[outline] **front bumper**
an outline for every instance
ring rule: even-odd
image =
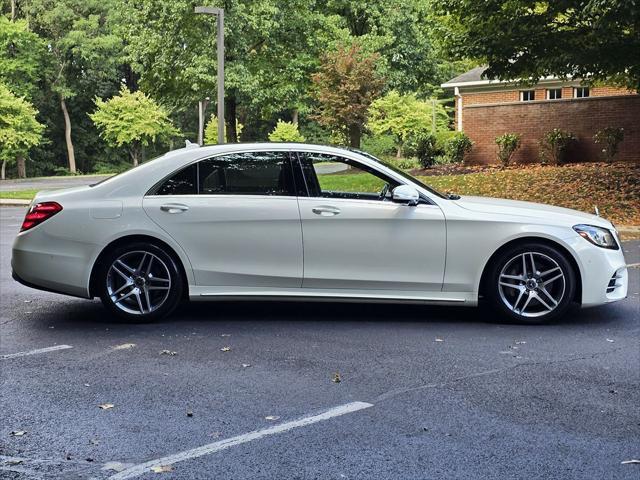
[[[581,306],[586,307],[601,305],[621,300],[627,297],[628,289],[628,272],[620,241],[617,238],[620,250],[610,250],[593,245],[581,237],[577,235],[568,241],[573,251],[580,270],[582,285],[582,291]]]

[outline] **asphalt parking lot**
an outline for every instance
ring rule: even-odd
[[[231,302],[187,304],[165,322],[147,325],[122,325],[110,318],[97,300],[89,301],[40,292],[18,285],[10,279],[10,249],[25,209],[0,208],[0,383],[0,478],[227,479],[639,479],[640,464],[622,463],[640,457],[640,269],[631,268],[629,298],[618,304],[575,312],[552,326],[500,325],[484,310],[371,304]],[[628,264],[640,263],[640,241],[624,244]]]

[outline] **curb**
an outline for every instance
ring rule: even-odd
[[[21,199],[8,199],[0,198],[0,206],[28,206],[31,202],[31,200]]]

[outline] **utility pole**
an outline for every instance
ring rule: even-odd
[[[218,130],[218,144],[224,143],[224,10],[221,8],[200,6],[195,8],[195,14],[204,14],[215,15],[217,18],[217,39],[216,43],[217,55],[217,108]],[[202,146],[202,139],[199,131],[199,142]],[[199,109],[202,110],[202,101],[199,106]],[[203,113],[199,116],[203,117]]]

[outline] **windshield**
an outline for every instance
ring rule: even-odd
[[[416,178],[410,175],[404,171],[389,163],[385,162],[370,154],[366,152],[353,148],[349,148],[349,150],[364,156],[381,164],[385,166],[404,178],[414,183],[437,196],[444,199],[449,199],[450,197],[440,192]]]

